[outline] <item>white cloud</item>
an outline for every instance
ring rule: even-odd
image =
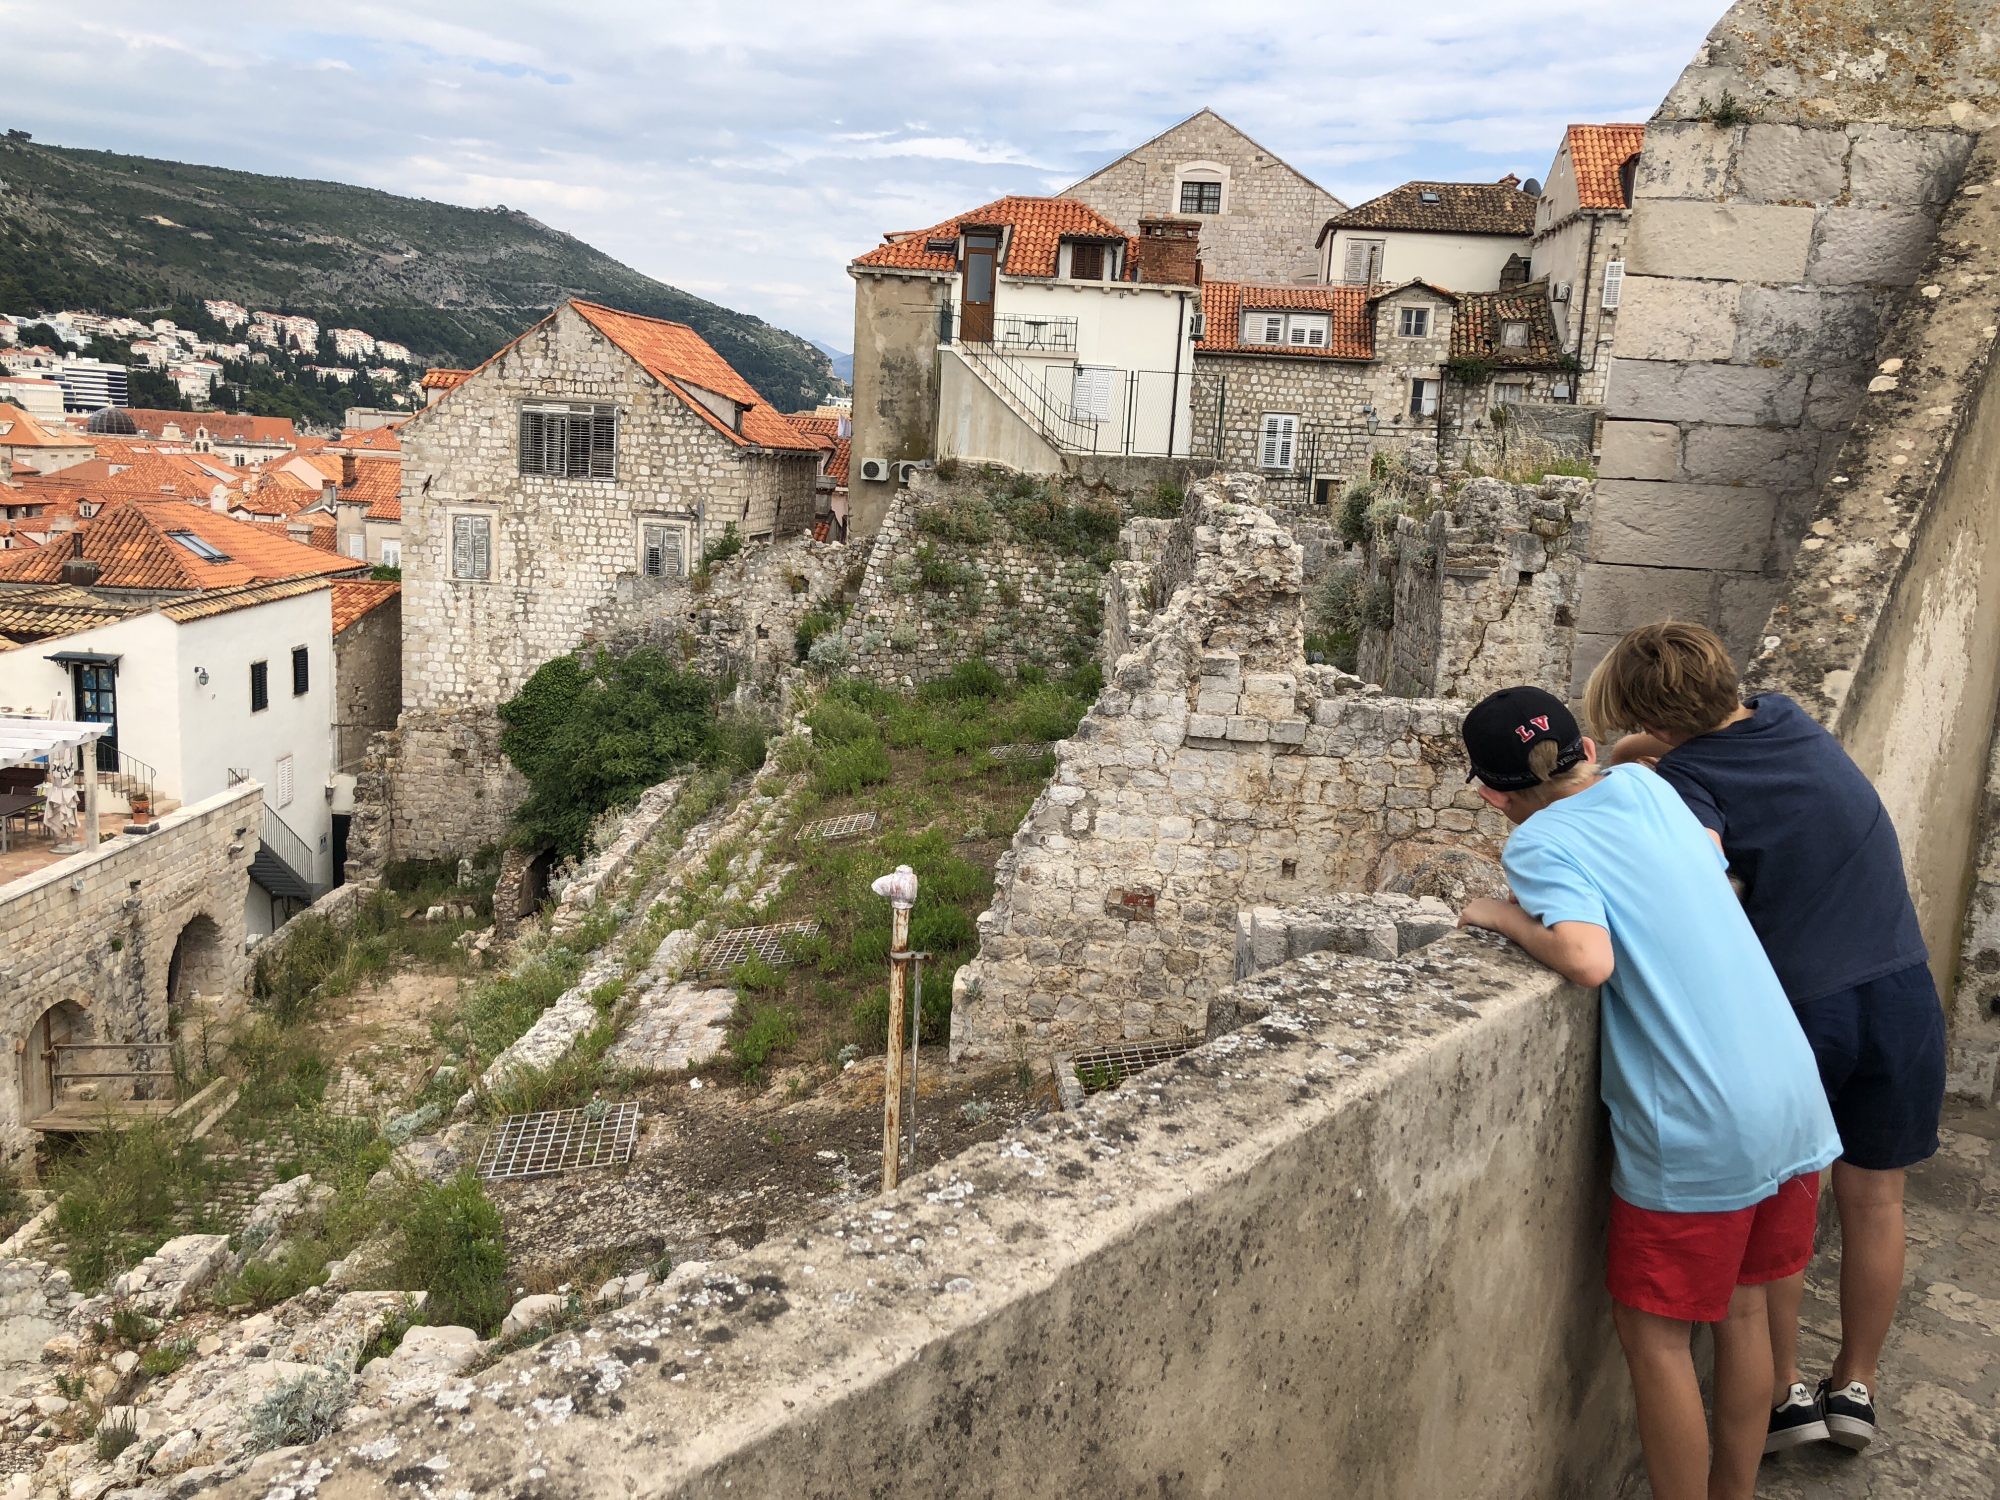
[[[284,0],[262,7],[184,7],[166,34],[151,0],[95,0],[83,22],[40,0],[0,0],[0,29],[35,66],[15,70],[3,122],[54,141],[300,176],[329,178],[477,206],[501,201],[594,244],[651,275],[845,348],[852,338],[851,288],[843,266],[890,229],[918,228],[1007,192],[1055,191],[1206,104],[1339,195],[1355,202],[1407,178],[1542,175],[1568,120],[1643,118],[1691,56],[1724,0],[1654,0],[1641,11],[1590,0],[1455,0],[1445,7],[1302,8],[1293,0],[1239,0],[1226,10],[1145,0],[1021,0],[1000,14],[890,0],[674,0],[598,0],[560,14],[519,0],[354,1],[337,8]]]

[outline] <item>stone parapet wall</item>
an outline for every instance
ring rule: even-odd
[[[217,1488],[224,1500],[310,1488],[318,1500],[421,1496],[443,1475],[466,1494],[509,1494],[527,1480],[545,1500],[639,1493],[655,1497],[1155,1493],[1288,1496],[1337,1474],[1339,1491],[1384,1500],[1557,1500],[1621,1494],[1638,1460],[1629,1394],[1601,1285],[1607,1166],[1597,1093],[1597,1008],[1591,997],[1494,942],[1456,933],[1393,963],[1319,953],[1218,994],[1247,1024],[1120,1088],[940,1164],[887,1195],[560,1333],[403,1411],[373,1417]]]
[[[501,723],[492,707],[404,711],[395,730],[375,737],[357,782],[355,817],[350,829],[348,878],[360,881],[377,877],[390,861],[451,858],[507,840],[513,812],[527,796],[527,782],[499,750]]]
[[[1499,845],[1501,823],[1462,783],[1458,704],[1386,697],[1339,672],[1304,665],[1298,544],[1257,506],[1255,479],[1233,475],[1191,491],[1188,512],[1159,548],[1160,575],[1174,575],[1177,539],[1185,538],[1193,562],[1187,582],[1128,631],[1133,643],[1074,737],[1058,746],[1055,780],[1037,799],[998,868],[995,905],[980,918],[981,953],[960,971],[954,996],[952,1058],[993,1060],[1202,1031],[1211,997],[1234,975],[1237,912],[1328,891],[1371,889],[1391,865],[1414,865],[1434,839],[1490,854]]]
[[[1502,687],[1530,682],[1562,695],[1581,685],[1572,681],[1582,565],[1589,544],[1592,486],[1587,480],[1559,478],[1521,487],[1490,478],[1467,481],[1426,518],[1399,515],[1389,535],[1367,539],[1359,566],[1367,583],[1388,588],[1393,598],[1393,622],[1388,628],[1364,630],[1359,639],[1358,674],[1399,694],[1477,700]]]
[[[1874,371],[1883,329],[1915,282],[1972,150],[1973,131],[1993,119],[2000,89],[1989,63],[1999,32],[1990,7],[1964,0],[1742,0],[1724,18],[1649,124],[1637,179],[1616,348],[1608,379],[1598,515],[1581,623],[1593,658],[1622,630],[1670,614],[1714,623],[1742,658],[1750,655]]]
[[[262,789],[253,781],[167,814],[152,835],[116,837],[0,887],[0,1035],[8,1039],[10,1064],[0,1075],[0,1173],[13,1168],[34,1143],[22,1120],[24,1069],[38,1064],[24,1056],[31,1030],[51,1007],[64,1006],[81,1013],[76,1040],[167,1042],[173,1024],[191,1011],[197,994],[217,1013],[225,1013],[240,999],[247,973],[245,907],[248,873],[261,826]],[[180,995],[170,1015],[169,968],[183,934],[190,934],[179,975]],[[163,1047],[148,1066],[162,1066]]]

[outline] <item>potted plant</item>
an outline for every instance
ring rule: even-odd
[[[132,818],[135,823],[146,823],[152,820],[152,798],[149,790],[134,791],[129,800]]]

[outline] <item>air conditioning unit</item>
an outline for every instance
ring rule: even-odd
[[[1551,301],[1557,303],[1565,303],[1571,300],[1571,283],[1554,283],[1551,288],[1550,297]]]
[[[880,459],[863,459],[860,470],[862,480],[872,482],[886,482],[890,476],[888,463]]]
[[[906,461],[893,464],[896,480],[899,484],[908,485],[923,465],[919,462],[913,461]]]

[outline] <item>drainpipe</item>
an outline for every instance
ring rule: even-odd
[[[1170,402],[1167,456],[1172,459],[1176,433],[1179,383],[1182,359],[1182,346],[1187,330],[1187,292],[1176,293],[1178,300],[1178,310],[1174,356],[1174,366]]]
[[[1576,374],[1572,377],[1569,404],[1574,405],[1579,403],[1582,371],[1594,367],[1594,347],[1590,363],[1586,366],[1582,353],[1586,329],[1588,304],[1592,282],[1596,241],[1599,227],[1599,217],[1592,213],[1583,282],[1582,311],[1578,312],[1575,353],[1579,368]],[[1572,294],[1572,306],[1576,301],[1574,288]]]

